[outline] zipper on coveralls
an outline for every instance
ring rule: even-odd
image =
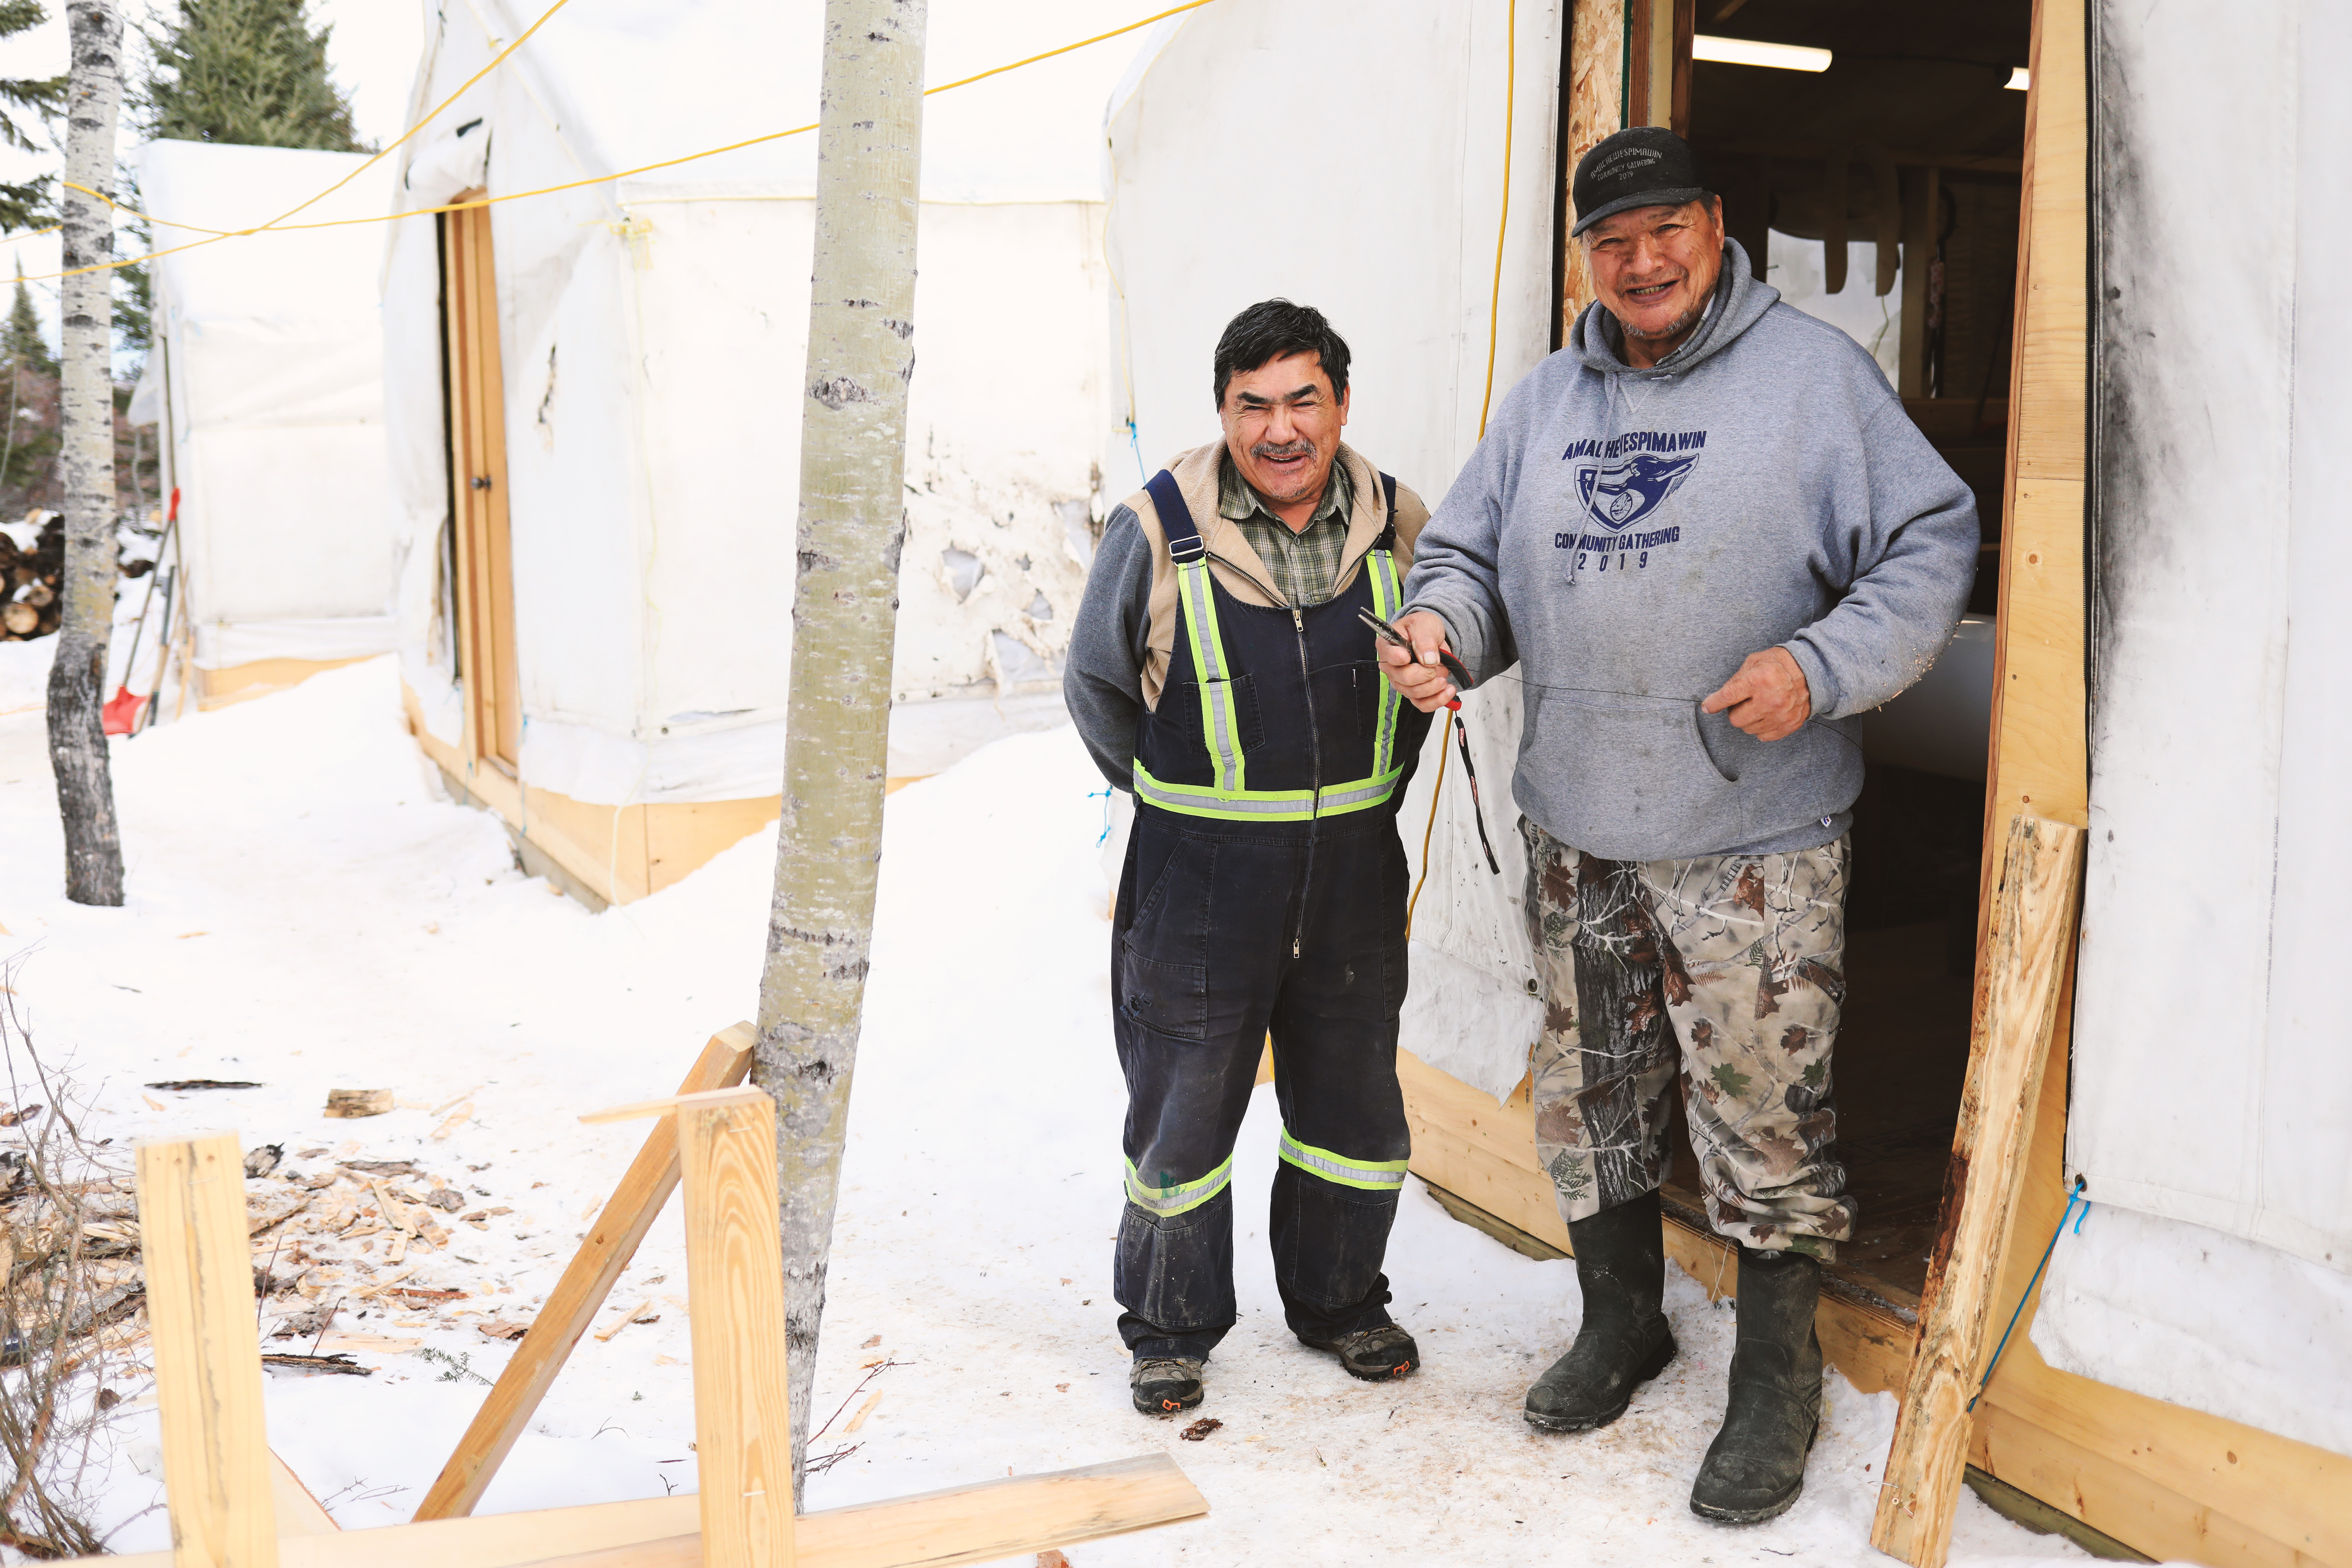
[[[1303,952],[1303,930],[1319,832],[1321,771],[1319,729],[1315,708],[1302,610],[1257,577],[1213,552],[1205,552],[1210,559],[1223,564],[1265,594],[1292,615],[1308,717],[1313,797],[1306,868],[1300,885],[1298,915],[1294,928],[1293,958],[1299,959]],[[1344,561],[1335,582],[1346,579],[1349,563]]]
[[[1306,866],[1300,887],[1298,918],[1294,932],[1293,955],[1295,961],[1302,956],[1303,932],[1319,832],[1321,767],[1319,746],[1319,725],[1316,712],[1302,611],[1296,605],[1291,606],[1308,717],[1313,797]]]

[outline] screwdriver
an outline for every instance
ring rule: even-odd
[[[1411,641],[1392,625],[1369,610],[1359,609],[1359,618],[1384,640],[1403,648],[1411,655],[1413,651]],[[1467,689],[1474,684],[1466,669],[1453,654],[1441,647],[1438,651],[1442,662],[1459,689]],[[1449,710],[1458,711],[1462,705],[1457,696],[1444,704]]]

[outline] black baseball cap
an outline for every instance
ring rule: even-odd
[[[1623,211],[1642,206],[1678,205],[1716,194],[1700,171],[1698,157],[1687,142],[1664,127],[1637,126],[1620,131],[1598,142],[1578,163],[1570,189],[1577,217],[1570,235],[1580,235],[1597,222]]]

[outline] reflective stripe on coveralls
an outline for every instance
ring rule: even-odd
[[[1230,672],[1215,610],[1203,547],[1178,567],[1185,625],[1202,697],[1201,706],[1204,739],[1215,770],[1214,792],[1221,796],[1237,796],[1244,789],[1245,763],[1236,738],[1239,725],[1234,701]]]
[[[1231,1183],[1232,1161],[1230,1157],[1206,1176],[1192,1183],[1171,1184],[1155,1187],[1144,1184],[1131,1161],[1126,1166],[1126,1194],[1130,1202],[1164,1218],[1181,1215],[1208,1202]]]
[[[1331,1152],[1301,1143],[1284,1128],[1277,1146],[1280,1159],[1316,1176],[1336,1184],[1377,1192],[1401,1188],[1409,1162],[1353,1162]]]
[[[1253,821],[1307,820],[1321,815],[1337,815],[1382,804],[1391,797],[1403,767],[1392,762],[1402,698],[1391,682],[1381,681],[1372,775],[1319,790],[1253,791],[1244,787],[1244,762],[1237,740],[1239,723],[1233,699],[1230,668],[1216,615],[1206,551],[1202,547],[1177,563],[1183,616],[1194,667],[1201,676],[1202,728],[1217,782],[1210,785],[1171,784],[1156,779],[1138,759],[1132,768],[1137,796],[1162,808],[1195,816]],[[1385,620],[1392,617],[1402,598],[1391,552],[1375,549],[1364,557],[1376,614]]]

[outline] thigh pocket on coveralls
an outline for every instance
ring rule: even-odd
[[[1214,840],[1150,822],[1139,824],[1137,886],[1149,882],[1130,921],[1119,932],[1115,952],[1118,1005],[1123,1018],[1177,1040],[1205,1039],[1208,994],[1206,957],[1219,845]]]
[[[1175,1039],[1198,1041],[1205,1038],[1208,997],[1205,963],[1167,963],[1146,957],[1131,942],[1121,942],[1118,955],[1121,1008],[1126,1017],[1139,1026]]]

